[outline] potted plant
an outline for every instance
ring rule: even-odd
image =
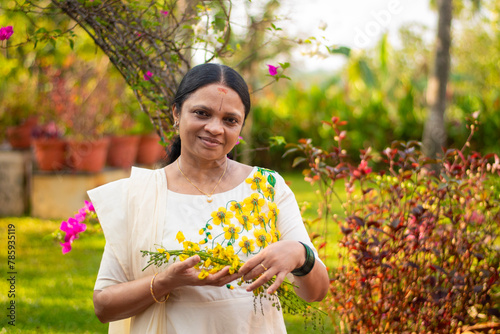
[[[107,164],[112,167],[125,168],[130,168],[135,163],[139,145],[140,138],[136,124],[136,123],[131,114],[121,109],[119,104],[112,116],[108,118],[107,129],[110,133],[109,135],[110,141],[110,147],[107,158]]]
[[[153,165],[162,159],[165,155],[165,147],[162,143],[162,140],[148,116],[142,111],[136,118],[141,129],[141,135],[137,154],[136,163],[144,165]]]
[[[29,149],[31,146],[31,133],[37,122],[37,113],[33,103],[30,99],[30,95],[28,91],[24,90],[20,87],[16,87],[14,91],[9,94],[8,99],[6,95],[3,104],[0,108],[0,122],[2,125],[2,132],[6,131],[0,135],[6,138],[8,142],[13,149]]]
[[[65,134],[67,138],[68,158],[68,166],[75,171],[94,172],[100,172],[105,166],[109,142],[109,138],[105,137],[103,131],[103,123],[113,110],[117,100],[115,96],[111,82],[107,73],[109,61],[91,65],[79,61],[76,57],[72,56],[65,62],[65,66],[60,69],[48,69],[47,74],[50,80],[52,89],[48,93],[56,115],[65,129]]]
[[[36,162],[39,169],[45,171],[51,171],[62,170],[66,165],[66,141],[62,138],[62,134],[54,121],[51,121],[46,124],[36,126],[32,132],[33,142],[33,148]]]

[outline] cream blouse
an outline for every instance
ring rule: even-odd
[[[101,290],[113,285],[151,275],[165,269],[152,266],[142,272],[147,262],[147,257],[143,257],[139,250],[155,250],[160,246],[168,250],[183,249],[175,237],[180,230],[187,240],[197,243],[205,238],[208,242],[200,247],[213,248],[217,243],[226,246],[230,241],[241,260],[246,261],[261,249],[256,243],[253,253],[246,254],[238,245],[242,238],[255,239],[255,232],[263,226],[256,225],[242,226],[236,216],[217,224],[215,217],[222,208],[231,213],[232,204],[242,202],[256,193],[255,184],[249,181],[258,173],[272,182],[275,194],[267,198],[267,202],[258,208],[263,217],[270,217],[268,202],[274,202],[279,210],[275,224],[280,233],[280,240],[295,240],[304,242],[314,249],[303,223],[295,197],[281,176],[276,172],[254,167],[248,178],[249,182],[243,182],[231,190],[213,195],[213,202],[207,203],[205,195],[191,195],[176,193],[168,190],[164,169],[152,170],[133,168],[130,178],[112,182],[88,192],[97,213],[106,238],[106,245],[94,290]],[[110,333],[198,333],[202,334],[225,333],[287,333],[281,312],[268,299],[255,299],[252,293],[245,290],[246,286],[232,282],[232,288],[207,286],[200,287],[188,286],[173,290],[166,304],[154,304],[144,312],[127,320],[110,324]],[[223,229],[233,223],[239,233],[232,235],[233,239],[229,240]],[[208,230],[212,239],[206,239]]]

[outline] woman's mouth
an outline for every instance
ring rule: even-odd
[[[213,147],[220,145],[221,145],[221,142],[218,140],[214,138],[206,137],[199,137],[204,143],[204,144],[208,146]]]

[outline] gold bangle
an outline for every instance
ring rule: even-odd
[[[164,303],[168,300],[170,293],[169,293],[166,295],[164,300],[162,301],[157,300],[154,293],[153,288],[154,281],[158,273],[156,273],[152,278],[150,285],[150,292],[152,296],[156,303]]]

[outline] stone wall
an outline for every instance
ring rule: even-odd
[[[38,171],[33,168],[32,151],[19,151],[8,149],[0,149],[0,216],[19,216],[28,215],[39,218],[50,219],[64,219],[74,215],[78,209],[82,207],[85,200],[89,200],[86,191],[96,187],[115,180],[128,177],[130,173],[129,169],[107,168],[98,173],[78,173],[69,171],[51,172]]]

